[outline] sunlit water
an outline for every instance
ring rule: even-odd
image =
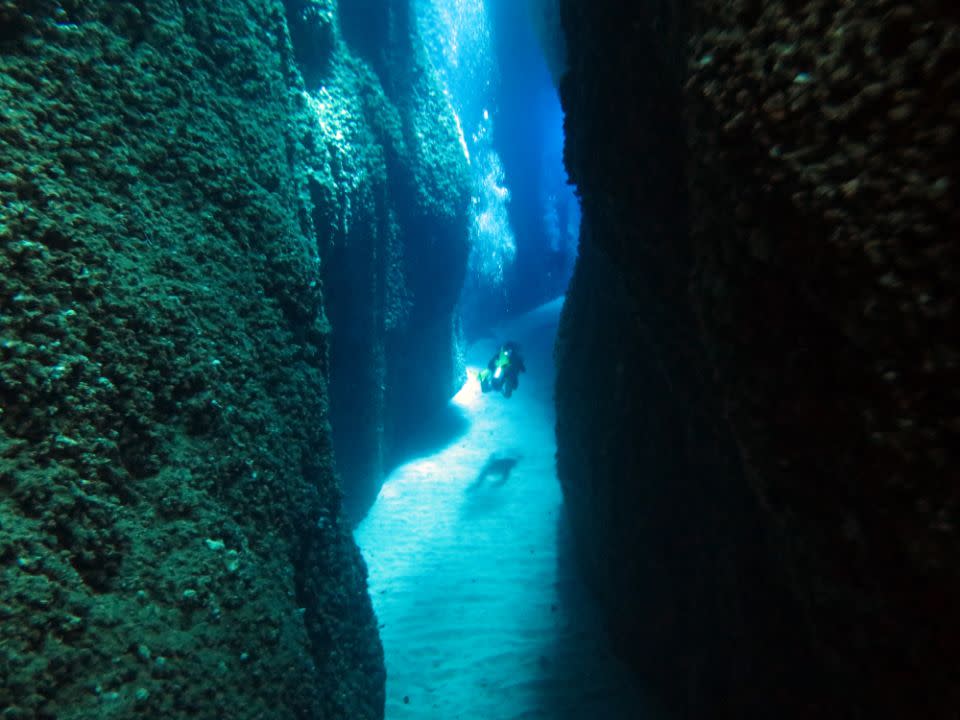
[[[560,304],[558,300],[525,316],[504,331],[503,338],[521,342],[528,370],[512,398],[481,394],[475,375],[494,351],[497,340],[480,343],[470,351],[470,380],[451,403],[451,411],[467,422],[450,424],[463,431],[442,448],[399,467],[388,479],[369,514],[355,535],[369,566],[370,589],[387,657],[387,720],[412,718],[506,720],[517,718],[592,718],[608,720],[645,718],[628,676],[609,656],[599,626],[579,586],[565,542],[565,525],[561,525],[562,499],[555,473],[555,444],[552,399],[552,346]],[[518,460],[510,475],[477,476],[491,456]]]

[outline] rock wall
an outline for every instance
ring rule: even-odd
[[[558,466],[587,574],[602,600],[621,650],[682,715],[692,717],[887,716],[951,717],[960,700],[952,672],[960,663],[960,628],[954,608],[960,596],[957,545],[958,349],[957,140],[960,16],[946,3],[714,2],[579,3],[561,0],[570,67],[561,87],[567,122],[567,164],[585,206],[581,254],[565,308],[557,350]]]
[[[459,359],[456,306],[466,267],[469,190],[466,164],[457,139],[454,115],[426,58],[406,0],[343,0],[339,3],[292,0],[286,5],[294,35],[313,54],[299,53],[307,87],[306,101],[316,120],[305,128],[310,168],[309,186],[320,249],[331,337],[331,415],[338,466],[350,514],[355,520],[363,515],[376,496],[385,471],[426,417],[442,409],[464,378]]]
[[[381,718],[385,670],[360,558],[342,516],[332,460],[328,414],[329,336],[307,163],[322,148],[306,146],[310,114],[280,2],[128,2],[0,2],[0,450],[0,707],[7,718]]]

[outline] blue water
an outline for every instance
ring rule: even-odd
[[[460,130],[460,143],[470,166],[473,193],[470,228],[472,250],[461,309],[469,336],[484,331],[491,323],[528,310],[563,292],[571,275],[579,236],[580,207],[563,169],[563,117],[555,82],[546,62],[534,15],[536,4],[511,0],[416,0],[417,24],[433,66],[437,69]]]
[[[558,299],[497,328],[497,335],[514,338],[522,346],[528,371],[520,377],[520,386],[509,400],[496,393],[482,394],[475,376],[497,346],[491,339],[476,343],[468,353],[470,379],[451,402],[452,426],[463,429],[446,444],[397,468],[389,477],[372,509],[355,534],[368,565],[370,589],[387,660],[387,720],[437,719],[450,720],[580,720],[585,717],[624,720],[658,717],[635,688],[633,676],[610,655],[596,609],[583,589],[572,560],[555,464],[552,346],[561,303]],[[483,468],[507,459],[509,471],[483,473]]]
[[[578,719],[590,716],[613,720],[656,717],[634,686],[633,678],[612,656],[597,613],[575,569],[555,465],[552,350],[562,298],[544,302],[564,292],[576,256],[580,210],[563,168],[563,118],[557,92],[530,9],[537,4],[507,0],[416,0],[416,21],[460,131],[459,141],[471,174],[471,256],[461,306],[468,336],[477,339],[468,350],[469,378],[448,408],[449,435],[443,443],[395,468],[355,535],[369,567],[369,585],[387,658],[387,719],[437,718],[445,720]],[[476,376],[502,339],[520,342],[528,370],[510,400],[495,393],[482,395]]]

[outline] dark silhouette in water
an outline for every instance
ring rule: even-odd
[[[496,453],[492,453],[483,466],[471,486],[473,488],[479,487],[489,478],[495,478],[490,484],[497,485],[502,485],[506,483],[509,477],[520,458],[519,456],[515,457],[501,457]]]

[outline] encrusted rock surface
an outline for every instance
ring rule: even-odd
[[[645,676],[691,716],[950,716],[960,704],[955,669],[960,666],[957,449],[960,432],[957,211],[960,19],[953,3],[695,1],[687,3],[562,3],[571,69],[562,86],[568,133],[567,163],[584,202],[583,249],[558,342],[558,462],[588,572],[607,604],[611,627]]]
[[[0,2],[0,613],[0,705],[4,718],[380,718],[383,705],[383,658],[366,592],[365,571],[341,512],[331,453],[327,390],[329,337],[302,138],[307,106],[280,2],[18,2]]]
[[[690,120],[696,271],[692,289],[713,368],[725,392],[725,408],[748,466],[751,487],[783,530],[817,652],[853,694],[906,713],[929,702],[931,716],[960,702],[956,671],[960,664],[960,614],[948,610],[960,601],[957,524],[960,498],[960,315],[957,304],[960,281],[960,129],[960,13],[944,3],[820,3],[758,5],[705,2],[697,6],[688,57],[690,72],[685,88]]]

